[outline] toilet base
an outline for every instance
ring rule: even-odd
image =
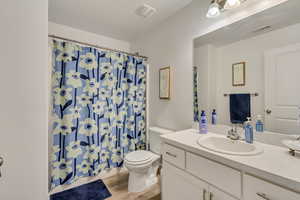
[[[145,190],[158,182],[157,173],[159,167],[161,163],[160,156],[156,155],[157,154],[149,153],[151,154],[151,158],[145,161],[142,160],[142,162],[136,163],[135,159],[136,160],[142,159],[139,157],[143,157],[144,156],[140,154],[146,153],[142,151],[136,151],[135,154],[128,154],[127,158],[125,158],[124,166],[127,168],[129,172],[128,191],[128,192],[132,193],[141,192]]]
[[[128,191],[129,192],[134,192],[132,193],[141,192],[145,190],[158,182],[158,178],[155,176],[147,174],[142,174],[134,172],[130,172],[129,174]]]

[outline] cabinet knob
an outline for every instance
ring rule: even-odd
[[[213,193],[210,192],[209,199],[209,200],[213,200]]]
[[[266,200],[270,200],[272,199],[268,198],[266,194],[258,192],[257,194],[256,192],[257,196],[258,196],[263,199]]]
[[[206,200],[206,192],[207,192],[204,188],[203,190],[203,200]]]
[[[178,156],[169,152],[166,152],[166,154],[172,157],[176,158]]]
[[[203,200],[206,200],[207,198],[207,190],[205,189],[203,189]],[[209,200],[213,200],[213,193],[209,192]]]

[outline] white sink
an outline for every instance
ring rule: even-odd
[[[257,155],[263,152],[263,148],[258,144],[256,143],[250,144],[240,140],[234,141],[225,137],[221,136],[204,135],[198,140],[198,144],[202,147],[207,149],[213,151],[220,153],[232,155],[246,156]]]

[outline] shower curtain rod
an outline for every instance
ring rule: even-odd
[[[77,43],[83,45],[85,45],[101,49],[110,51],[123,53],[128,55],[135,56],[146,59],[147,62],[148,58],[148,57],[140,55],[137,52],[136,54],[123,51],[115,49],[104,47],[103,47],[96,45],[88,43],[78,41],[71,39],[58,36],[54,35],[49,35],[47,36],[53,38],[67,41]]]

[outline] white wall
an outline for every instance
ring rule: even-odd
[[[126,41],[119,40],[109,37],[92,33],[77,29],[67,26],[50,22],[49,23],[49,34],[64,37],[70,39],[79,41],[87,43],[94,44],[99,46],[104,47],[121,50],[124,51],[129,51],[130,49],[130,43]]]
[[[207,47],[212,45],[206,45],[195,49],[195,55],[202,59],[203,55],[207,57],[214,57],[217,63],[208,65],[204,70],[200,67],[200,74],[209,71],[212,73],[207,77],[217,74],[218,80],[214,86],[214,82],[210,82],[209,86],[207,86],[207,81],[200,82],[200,85],[205,85],[205,88],[210,88],[210,92],[200,91],[199,96],[204,95],[200,100],[205,99],[206,104],[206,108],[211,107],[214,101],[217,101],[218,122],[222,124],[230,124],[229,109],[229,98],[222,95],[225,93],[252,93],[259,92],[259,97],[251,97],[251,107],[252,117],[259,114],[264,115],[264,83],[265,79],[264,68],[264,52],[274,48],[278,48],[297,43],[300,43],[300,24],[296,24],[288,27],[263,34],[259,36],[247,39],[223,46],[216,49],[217,53],[213,52],[209,52]],[[243,87],[232,87],[232,64],[238,62],[246,62],[246,85]],[[208,52],[199,52],[199,49],[204,49],[206,48]],[[195,59],[196,63],[199,63],[199,59]],[[211,96],[213,94],[217,95],[215,97]],[[215,92],[211,91],[215,88]]]
[[[140,51],[144,55],[149,56],[151,80],[150,91],[150,125],[155,125],[175,130],[184,129],[192,126],[193,117],[192,110],[193,101],[192,88],[193,45],[193,39],[199,36],[217,29],[269,8],[287,0],[256,0],[248,1],[238,9],[224,14],[216,19],[210,19],[204,18],[210,1],[204,1],[194,0],[192,3],[168,19],[153,30],[136,39],[132,44],[132,49]],[[160,67],[171,65],[173,72],[173,88],[170,101],[163,101],[158,99],[158,71]]]
[[[16,0],[2,0],[0,8],[0,22],[1,26],[0,33],[0,66],[1,70],[0,77],[0,89],[1,93],[0,108],[0,154],[5,160],[4,165],[1,169],[2,175],[0,179],[0,200],[44,200],[48,199],[47,188],[47,176],[48,172],[47,165],[47,93],[47,41],[48,1],[44,0],[28,0],[24,1]]]

